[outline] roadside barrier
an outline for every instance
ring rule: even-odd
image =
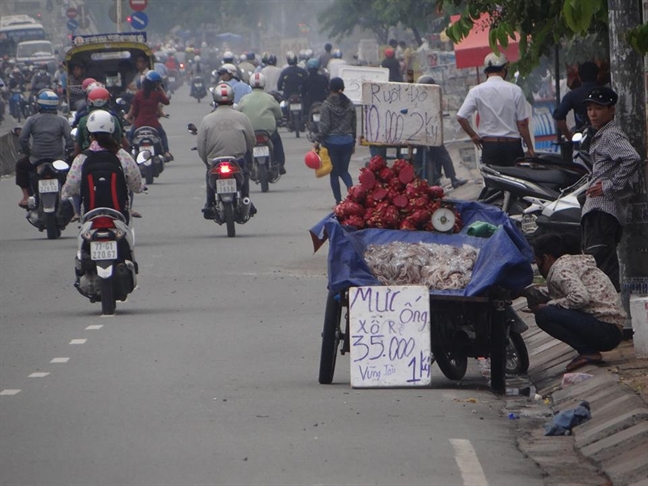
[[[19,152],[18,137],[13,134],[10,132],[0,137],[0,176],[9,175],[14,173],[15,169],[15,164],[19,158]]]

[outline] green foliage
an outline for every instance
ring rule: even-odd
[[[635,50],[644,55],[648,54],[648,23],[645,23],[640,26],[627,32],[626,37],[629,43]]]

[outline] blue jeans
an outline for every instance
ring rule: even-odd
[[[551,305],[547,305],[535,312],[535,319],[538,327],[560,341],[564,342],[573,348],[580,354],[593,354],[600,351],[608,351],[617,347],[622,340],[622,332],[617,326],[599,320],[591,315],[581,311],[570,309],[564,309]]]
[[[351,157],[353,153],[354,143],[342,144],[343,145],[331,144],[326,145],[331,161],[333,169],[330,174],[330,183],[336,203],[337,205],[342,201],[341,190],[339,181],[340,177],[348,189],[353,185],[353,181],[349,171],[349,165]]]

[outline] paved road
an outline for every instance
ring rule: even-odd
[[[253,186],[252,195],[260,213],[238,231],[236,239],[227,238],[225,229],[201,218],[204,189],[202,165],[190,148],[195,140],[183,129],[188,121],[198,123],[208,107],[191,101],[183,90],[175,96],[166,125],[175,159],[146,195],[138,196],[135,204],[145,218],[135,221],[141,286],[113,317],[100,317],[99,304],[91,304],[72,287],[76,229],[70,226],[59,240],[49,241],[28,224],[16,204],[19,194],[11,179],[0,180],[0,336],[0,484],[5,485],[339,485],[542,485],[540,471],[516,449],[513,425],[501,412],[504,402],[487,391],[484,378],[472,368],[461,386],[448,382],[435,367],[431,389],[354,390],[349,387],[348,357],[339,358],[334,385],[322,386],[317,383],[320,338],[326,285],[326,247],[314,256],[307,229],[330,211],[333,201],[327,180],[317,180],[301,161],[309,143],[285,133],[289,173],[265,195]],[[360,150],[353,164],[355,174],[364,153]]]

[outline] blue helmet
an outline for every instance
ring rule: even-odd
[[[149,71],[145,76],[148,81],[153,82],[161,82],[162,78],[160,74],[156,71]]]
[[[55,92],[50,90],[43,90],[37,94],[37,104],[40,112],[56,112],[58,108],[59,103],[59,99]]]
[[[320,64],[319,59],[315,58],[311,58],[307,60],[306,66],[308,70],[318,70],[320,66]]]

